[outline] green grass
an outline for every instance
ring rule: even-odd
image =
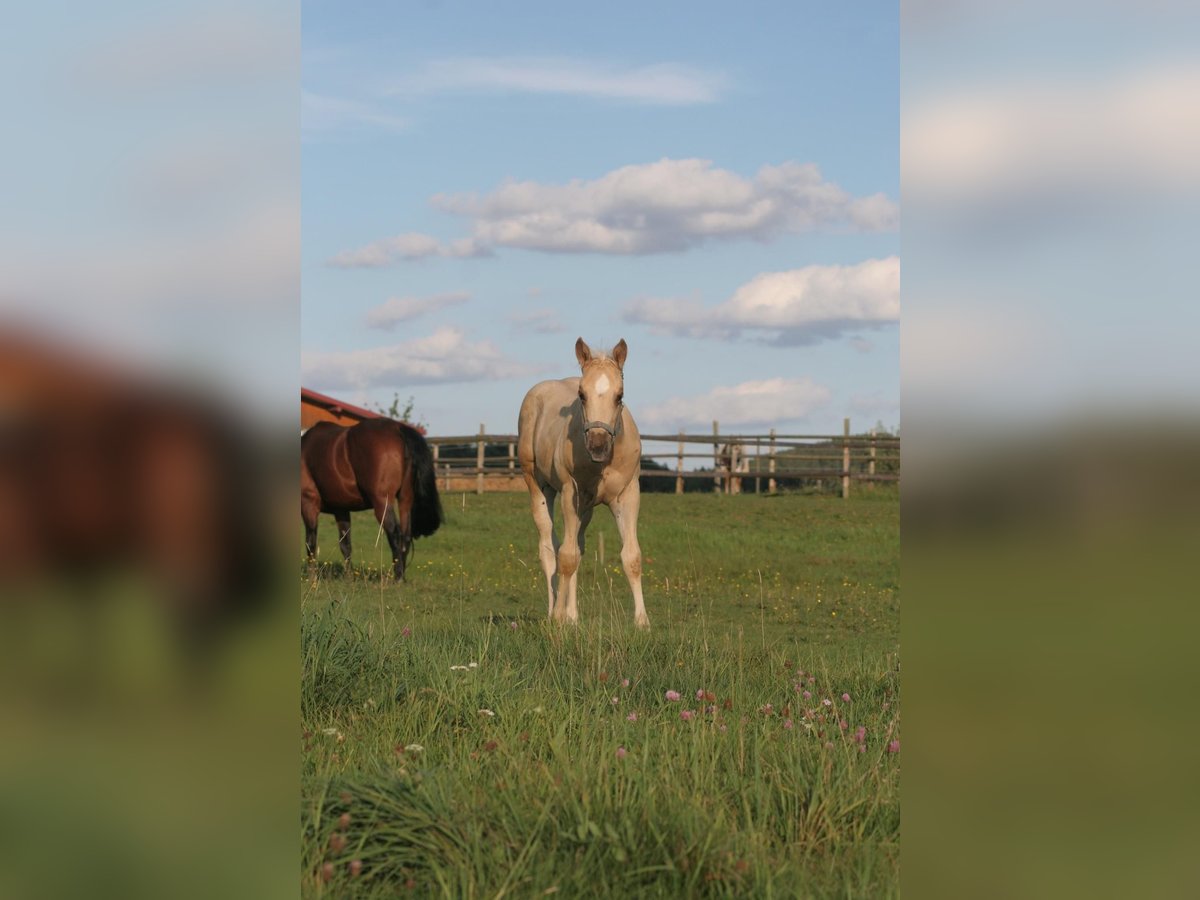
[[[899,891],[899,757],[887,748],[899,735],[898,502],[886,489],[854,498],[658,495],[644,497],[640,531],[651,632],[637,633],[611,515],[596,511],[579,583],[579,628],[550,627],[527,499],[514,494],[444,496],[448,521],[435,537],[420,541],[405,585],[386,580],[386,544],[369,515],[355,517],[356,561],[348,573],[335,561],[302,582],[302,880],[305,896],[577,897],[792,896],[893,896]],[[339,559],[332,519],[322,520],[321,559]],[[696,700],[696,690],[710,691],[716,700]],[[865,727],[864,751],[854,738]]]

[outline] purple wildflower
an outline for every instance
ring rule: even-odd
[[[668,690],[665,694],[666,700],[672,702],[676,702],[680,700],[681,696],[679,692],[672,690]]]

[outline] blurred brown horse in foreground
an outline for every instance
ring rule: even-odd
[[[263,477],[262,448],[226,403],[213,393],[157,373],[140,372],[46,336],[0,329],[0,601],[12,612],[22,600],[93,599],[105,591],[109,574],[132,573],[162,605],[186,645],[206,645],[230,620],[262,604],[271,582],[271,494]]]
[[[347,565],[351,561],[350,512],[371,508],[387,537],[392,551],[394,576],[402,581],[414,538],[432,535],[442,523],[442,510],[437,490],[435,466],[428,444],[415,428],[388,418],[377,418],[348,427],[320,421],[303,433],[301,440],[301,512],[306,530],[306,548],[310,561],[316,557],[318,515],[323,512],[333,514],[338,525],[339,544]]]

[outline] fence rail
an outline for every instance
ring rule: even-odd
[[[840,483],[841,496],[849,497],[852,482],[895,482],[899,480],[900,438],[889,434],[851,434],[850,419],[844,419],[842,434],[779,434],[773,429],[763,434],[724,434],[719,431],[719,422],[714,421],[712,434],[642,434],[643,462],[641,477],[653,479],[675,478],[675,493],[684,493],[686,481],[712,480],[714,493],[742,493],[752,481],[754,493],[777,493],[780,482],[804,479]],[[426,437],[433,450],[440,487],[447,491],[473,489],[478,495],[490,490],[525,490],[516,451],[517,435],[489,433],[482,423],[477,434]],[[711,467],[684,469],[684,460],[711,461]],[[687,445],[706,445],[712,449],[704,452],[688,452]],[[662,468],[644,466],[647,460],[658,463]],[[675,461],[674,469],[662,461]]]

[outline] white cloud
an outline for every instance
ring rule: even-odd
[[[371,328],[391,331],[399,322],[412,320],[424,314],[451,306],[466,303],[470,298],[470,294],[463,292],[457,292],[421,297],[391,297],[384,303],[368,311],[366,315],[366,324]]]
[[[638,410],[636,416],[639,422],[652,427],[678,429],[710,426],[714,418],[724,427],[767,426],[804,420],[829,402],[832,394],[828,388],[807,378],[795,379],[773,378],[765,380],[744,382],[733,386],[719,386],[705,394],[688,397],[675,397],[663,403]]]
[[[488,194],[440,194],[431,198],[435,208],[473,220],[473,238],[479,245],[512,247],[543,251],[639,254],[681,251],[710,240],[747,238],[764,241],[786,234],[825,229],[888,231],[898,226],[898,207],[882,193],[857,199],[822,177],[816,164],[789,163],[762,167],[752,179],[716,167],[706,159],[663,159],[653,163],[625,166],[592,181],[577,180],[561,185],[507,181]]]
[[[469,258],[493,255],[489,249],[470,239],[462,239],[444,243],[431,236],[418,233],[405,233],[373,242],[360,248],[341,252],[329,260],[328,264],[338,268],[379,268],[393,265],[398,262],[418,260],[434,257]]]
[[[564,58],[489,58],[469,57],[440,60],[429,63],[421,72],[403,79],[395,87],[396,93],[472,92],[556,94],[657,105],[694,105],[716,102],[728,89],[725,75],[678,64],[664,63],[639,66]]]
[[[513,313],[508,316],[509,321],[513,324],[514,330],[544,334],[558,334],[566,332],[566,327],[559,317],[557,312],[552,309],[540,309],[535,311]]]
[[[906,105],[902,149],[904,187],[924,203],[957,212],[1017,209],[1040,211],[1069,199],[1096,203],[1114,199],[1142,198],[1142,194],[1194,190],[1200,185],[1200,109],[1194,100],[1200,93],[1200,66],[1193,62],[1180,65],[1158,65],[1074,80],[1043,78],[1023,83],[964,87],[919,97]]]
[[[899,290],[900,268],[898,256],[846,266],[809,266],[794,270],[760,274],[740,288],[726,301],[710,309],[693,300],[642,298],[625,306],[623,321],[648,325],[660,333],[731,340],[749,332],[773,344],[792,345],[811,343],[858,329],[877,327],[898,322],[900,311]]]
[[[441,328],[429,336],[388,346],[341,352],[310,352],[302,354],[301,366],[304,383],[328,389],[404,388],[419,384],[453,383],[510,378],[535,374],[541,370],[539,366],[507,357],[492,341],[468,342],[460,328]]]

